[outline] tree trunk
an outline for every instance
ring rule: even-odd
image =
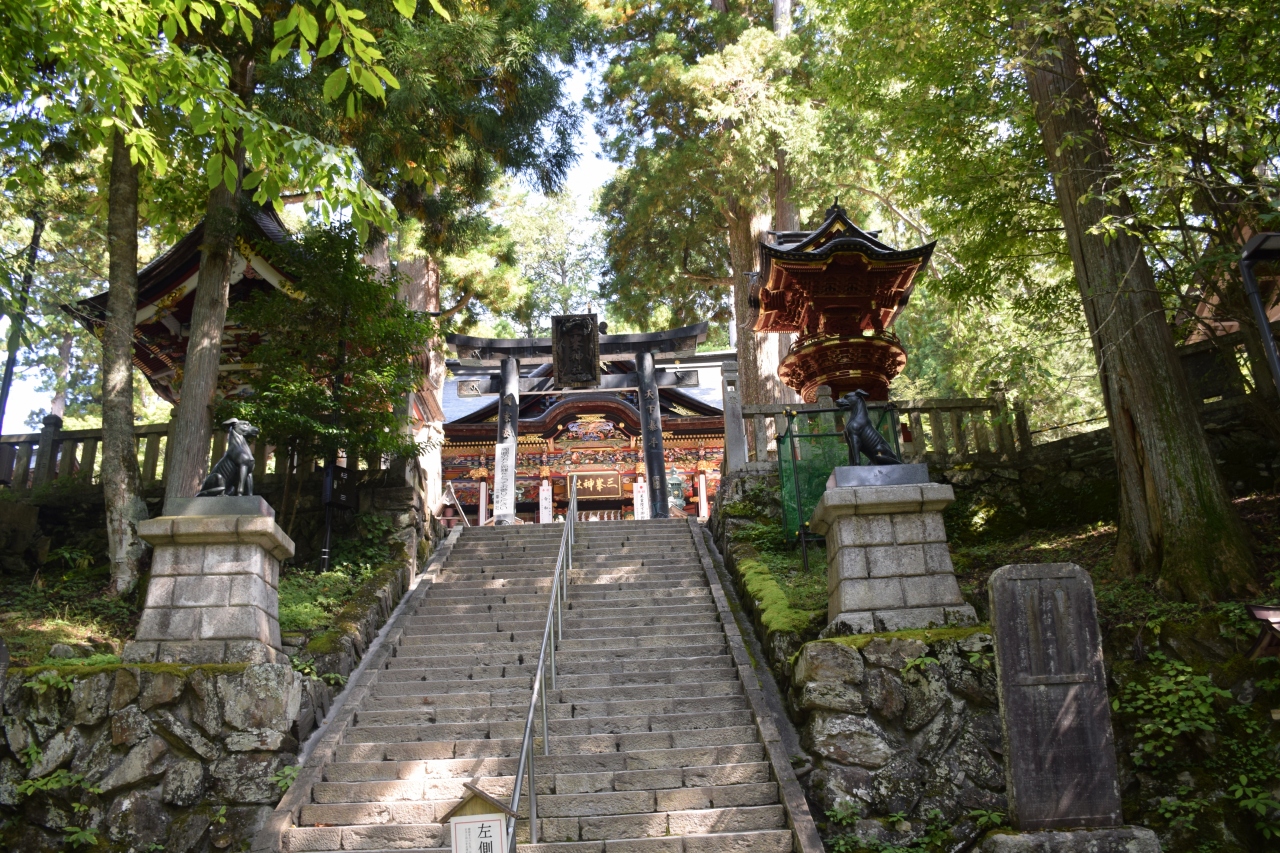
[[[175,411],[174,448],[170,458],[165,497],[166,507],[173,499],[191,497],[197,493],[205,474],[212,435],[212,414],[221,358],[221,341],[226,318],[232,261],[239,220],[240,182],[242,178],[245,153],[243,146],[238,143],[233,151],[223,151],[236,163],[237,179],[234,190],[221,183],[209,195],[204,223],[203,253],[197,283],[179,401]],[[251,57],[241,56],[234,65],[233,87],[244,103],[249,103],[253,86],[254,62]]]
[[[1128,232],[1107,236],[1094,230],[1108,217],[1124,223],[1132,212],[1127,199],[1105,199],[1116,173],[1095,105],[1087,91],[1074,42],[1062,36],[1033,43],[1025,73],[1052,176],[1099,369],[1112,433],[1120,485],[1120,538],[1116,560],[1120,570],[1137,570],[1156,577],[1163,591],[1194,601],[1209,601],[1227,593],[1238,595],[1255,588],[1253,562],[1245,533],[1220,480],[1173,344],[1160,296],[1138,239]]]
[[[113,137],[110,173],[108,218],[109,284],[103,339],[102,402],[103,437],[101,479],[103,484],[111,576],[109,594],[119,596],[131,592],[138,580],[147,545],[137,536],[137,524],[148,517],[148,509],[140,493],[140,480],[134,424],[133,375],[133,336],[137,307],[138,275],[138,167],[131,162],[129,148],[118,129]]]
[[[10,325],[3,376],[0,380],[0,426],[2,426],[15,374],[18,355],[21,345],[21,337],[30,291],[33,284],[36,265],[45,222],[43,210],[38,207],[31,212],[32,228],[32,236],[28,248],[21,289],[18,296],[16,312],[10,316]]]
[[[61,418],[65,415],[67,398],[66,379],[69,372],[71,354],[74,341],[73,335],[69,332],[64,332],[58,349],[58,363],[55,369],[55,393],[51,402],[50,413]]]

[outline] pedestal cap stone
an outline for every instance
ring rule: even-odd
[[[176,516],[221,516],[225,515],[248,516],[265,516],[274,518],[276,512],[260,494],[247,496],[225,496],[178,498],[171,499],[166,503],[167,515]]]
[[[826,483],[826,489],[872,486],[929,484],[928,465],[921,463],[895,465],[840,466],[835,468]]]
[[[990,835],[976,848],[981,853],[1161,853],[1161,847],[1155,833],[1146,827],[1124,826],[1114,828],[1070,831],[1010,832],[1001,831]]]

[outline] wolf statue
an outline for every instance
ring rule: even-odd
[[[858,389],[845,395],[836,402],[840,408],[849,410],[844,429],[844,433],[849,449],[849,465],[858,467],[862,464],[860,454],[865,454],[871,465],[892,465],[903,464],[890,445],[871,423],[865,399],[867,394],[864,390]]]
[[[221,424],[227,428],[227,449],[222,458],[215,464],[203,483],[196,497],[223,496],[248,496],[253,494],[253,470],[255,462],[249,440],[260,434],[258,428],[245,421],[230,419]]]

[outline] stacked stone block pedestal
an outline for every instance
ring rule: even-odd
[[[941,511],[955,499],[950,485],[926,483],[917,485],[871,486],[828,488],[814,511],[811,526],[814,532],[826,537],[828,568],[829,618],[835,633],[858,634],[976,623],[976,614],[961,595],[950,558]]]
[[[140,523],[138,534],[155,548],[145,607],[135,639],[126,646],[124,657],[127,662],[166,662],[196,664],[232,662],[266,663],[283,662],[278,615],[278,589],[280,562],[294,554],[294,544],[269,514],[257,515],[195,515],[163,516]]]

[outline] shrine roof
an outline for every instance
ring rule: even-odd
[[[134,361],[160,396],[170,402],[176,402],[175,374],[185,356],[187,342],[183,329],[188,326],[193,308],[205,229],[202,221],[183,237],[138,272],[137,312],[135,316]],[[237,236],[237,249],[232,258],[231,301],[235,302],[254,291],[283,285],[290,278],[266,260],[255,247],[286,242],[291,234],[273,209],[249,204],[244,210]],[[92,332],[99,335],[105,319],[108,293],[104,292],[61,308]],[[254,343],[254,335],[246,330],[228,332],[232,340],[230,356],[233,361]],[[229,394],[240,392],[244,388],[233,371],[224,370],[220,378],[220,391]],[[230,384],[222,389],[224,379]]]

